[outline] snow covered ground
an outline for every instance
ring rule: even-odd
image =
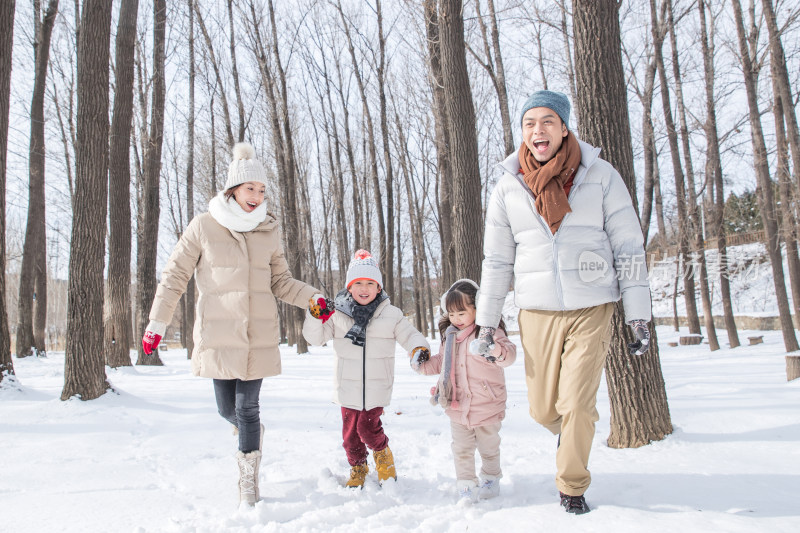
[[[64,364],[63,353],[50,353],[48,359],[16,359],[17,387],[0,389],[0,532],[74,531],[179,532],[251,531],[543,531],[800,532],[800,381],[786,383],[781,332],[763,332],[765,344],[709,353],[707,346],[667,346],[678,335],[663,326],[658,333],[674,432],[664,440],[638,449],[614,450],[604,445],[609,431],[609,404],[604,380],[598,397],[600,417],[590,465],[594,479],[586,498],[594,511],[579,517],[562,511],[553,482],[556,439],[528,416],[522,359],[507,370],[509,400],[501,447],[504,474],[501,497],[465,508],[456,505],[448,418],[427,402],[433,378],[413,374],[403,353],[398,352],[394,398],[384,418],[399,477],[397,482],[378,487],[373,469],[363,492],[342,488],[348,468],[341,444],[339,408],[331,403],[333,352],[328,348],[313,348],[311,354],[298,355],[287,347],[283,353],[284,375],[265,380],[261,395],[262,417],[266,427],[261,475],[262,501],[253,508],[237,508],[235,442],[228,424],[216,414],[211,380],[192,377],[184,350],[163,351],[164,367],[138,367],[106,371],[115,391],[93,401],[60,401]]]

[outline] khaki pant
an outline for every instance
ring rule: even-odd
[[[596,407],[596,399],[611,335],[610,323],[614,308],[613,302],[594,307],[570,311],[549,311],[521,310],[519,317],[521,340],[525,355],[525,366],[531,417],[554,434],[561,435],[556,457],[557,468],[556,485],[561,492],[575,496],[584,494],[591,481],[588,462],[596,424],[599,417]]]
[[[501,427],[501,422],[493,424],[471,428],[451,420],[452,449],[457,480],[473,480],[477,485],[479,481],[475,474],[475,453],[476,447],[482,459],[481,478],[498,478],[502,477],[500,465],[500,440],[499,431]]]

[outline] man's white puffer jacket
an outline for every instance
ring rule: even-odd
[[[568,197],[572,211],[565,216],[557,232],[553,234],[535,207],[535,198],[521,175],[517,152],[512,154],[501,163],[504,173],[492,192],[487,209],[480,297],[476,321],[481,326],[495,327],[499,322],[505,298],[514,279],[515,303],[521,309],[552,310],[574,310],[616,301],[622,297],[626,321],[651,318],[651,304],[642,231],[627,188],[618,172],[607,162],[599,158],[600,149],[579,140],[583,157]]]

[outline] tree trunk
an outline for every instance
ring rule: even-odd
[[[449,287],[455,280],[455,250],[453,238],[453,225],[452,193],[453,182],[447,112],[445,101],[441,62],[441,46],[439,33],[437,5],[436,0],[424,0],[424,11],[428,52],[428,80],[432,90],[435,144],[437,153],[439,216],[439,229],[442,259],[442,274],[438,285]]]
[[[165,46],[166,0],[154,0],[153,69],[150,131],[144,157],[144,167],[143,204],[140,208],[143,214],[141,218],[143,226],[138,234],[137,253],[137,307],[139,314],[139,332],[143,331],[149,321],[149,312],[155,295],[157,283],[156,264],[160,209],[160,178],[164,123],[165,89]],[[144,365],[163,365],[157,351],[147,356],[139,345],[137,364]]]
[[[235,142],[233,136],[231,119],[227,97],[220,70],[219,61],[217,60],[212,41],[207,29],[198,4],[196,1],[194,7],[198,25],[204,38],[209,56],[213,69],[219,92],[225,125],[227,143],[227,148],[231,149]]]
[[[489,75],[498,98],[498,102],[503,134],[505,155],[508,156],[516,150],[513,139],[512,124],[508,107],[508,98],[505,80],[505,73],[500,46],[497,19],[493,0],[488,0],[489,20],[491,28],[490,32],[491,38],[487,33],[487,29],[480,10],[480,1],[476,2],[477,20],[480,27],[486,58],[485,62],[478,59]]]
[[[76,198],[82,199],[74,205],[69,266],[69,287],[64,386],[61,396],[62,401],[78,396],[81,400],[92,400],[102,395],[109,387],[105,374],[103,351],[103,310],[105,245],[108,185],[109,95],[109,54],[112,4],[104,0],[85,0],[83,5],[77,55],[77,77],[78,97],[76,166]]]
[[[661,7],[661,17],[656,13],[656,0],[650,0],[651,9],[652,29],[656,62],[659,76],[663,110],[667,132],[675,181],[678,218],[678,236],[680,253],[685,266],[691,262],[691,252],[689,242],[689,223],[687,212],[686,190],[683,170],[681,165],[677,131],[672,116],[671,106],[668,89],[668,82],[662,52],[664,32],[661,28],[664,21],[667,5],[665,0]],[[700,334],[700,326],[696,303],[694,273],[691,268],[685,268],[683,273],[684,295],[689,333]]]
[[[800,175],[800,130],[795,111],[795,102],[791,88],[784,50],[781,40],[781,35],[777,23],[775,11],[771,0],[762,0],[764,17],[768,28],[771,65],[774,65],[773,76],[777,91],[784,103],[784,116],[787,128],[788,138],[791,149],[793,164],[793,175],[797,180]],[[800,180],[797,185],[800,186]]]
[[[0,5],[0,264],[4,266],[0,273],[0,386],[6,376],[14,376],[14,370],[10,347],[10,334],[8,324],[8,314],[6,306],[6,242],[5,238],[6,230],[6,188],[7,154],[10,108],[10,83],[12,63],[13,33],[14,26],[15,0],[10,0]]]
[[[787,381],[791,381],[800,378],[800,357],[796,356],[788,356],[788,354],[785,358],[786,362],[786,369]]]
[[[365,141],[369,158],[369,174],[371,178],[374,198],[374,205],[367,213],[376,212],[379,237],[379,259],[382,273],[385,277],[392,267],[388,262],[388,254],[387,245],[388,241],[386,225],[383,209],[383,201],[378,174],[376,147],[377,144],[374,131],[373,121],[369,107],[365,83],[359,65],[364,64],[357,59],[350,30],[350,25],[343,12],[340,0],[337,0],[336,6],[339,13],[346,39],[355,77],[361,98],[365,126],[367,135]],[[369,235],[365,238],[369,243]],[[371,227],[368,221],[367,227]]]
[[[348,106],[344,88],[340,63],[337,56],[335,60],[338,81],[337,92],[339,96],[343,112],[343,117],[342,124],[344,129],[345,139],[345,146],[350,174],[352,203],[353,213],[354,249],[364,248],[363,239],[361,231],[363,220],[361,203],[359,200],[359,193],[358,176],[355,159],[355,150],[349,127],[350,124]],[[346,269],[352,256],[349,252],[348,246],[344,270],[339,274],[343,281],[346,274]]]
[[[194,218],[194,155],[195,133],[195,80],[196,76],[195,57],[193,0],[188,0],[189,5],[189,104],[187,126],[187,158],[186,181],[186,197],[187,223]],[[193,333],[195,321],[195,279],[193,274],[188,283],[186,291],[183,297],[184,301],[183,331],[184,335],[184,344],[187,350],[187,358],[191,359],[194,346],[194,340]]]
[[[58,10],[58,0],[50,0],[43,20],[39,20],[40,13],[36,9],[36,32],[34,44],[35,67],[33,92],[31,100],[30,116],[29,171],[27,220],[19,285],[16,349],[17,357],[46,354],[44,335],[47,301],[46,228],[45,213],[45,127],[44,102],[52,32]]]
[[[779,226],[785,244],[794,316],[800,321],[800,260],[798,256],[797,233],[797,222],[793,207],[794,195],[789,166],[789,148],[784,125],[784,105],[776,81],[775,62],[770,62],[772,73],[774,102],[773,107],[773,114],[775,118],[775,134],[778,185],[780,197],[781,224]]]
[[[377,79],[379,94],[380,120],[381,133],[383,140],[383,150],[385,169],[385,189],[387,214],[386,215],[386,242],[381,257],[384,267],[383,273],[385,289],[390,298],[398,299],[398,291],[402,291],[402,278],[399,282],[399,287],[395,290],[394,273],[395,264],[394,255],[395,240],[394,233],[394,177],[392,160],[390,150],[391,145],[387,114],[387,106],[385,92],[385,73],[386,69],[385,38],[383,31],[383,22],[381,4],[380,0],[376,0],[376,8],[379,48],[379,58],[377,72]]]
[[[704,315],[704,323],[709,344],[710,350],[715,351],[719,349],[719,345],[714,324],[712,306],[708,282],[705,252],[705,246],[702,222],[699,214],[697,196],[689,140],[689,135],[684,102],[682,80],[680,68],[672,2],[668,0],[667,22],[672,48],[672,61],[676,92],[676,102],[680,126],[680,136],[682,144],[687,181],[688,195],[687,199],[689,223],[691,230],[690,238],[694,238],[695,257],[699,268],[699,279],[701,298]]]
[[[743,72],[747,97],[753,148],[754,167],[757,179],[757,197],[766,236],[766,245],[772,268],[777,303],[786,352],[793,352],[799,349],[793,325],[787,297],[777,226],[773,193],[773,185],[769,172],[766,147],[762,129],[757,99],[757,71],[754,67],[751,53],[755,53],[757,36],[753,30],[746,36],[740,0],[733,0],[735,22],[739,44],[740,60]]]
[[[268,5],[272,35],[272,51],[278,73],[278,87],[281,100],[281,125],[284,141],[284,159],[287,189],[287,202],[284,208],[287,223],[284,227],[287,259],[292,275],[303,280],[303,272],[301,260],[301,251],[303,246],[300,237],[300,218],[296,193],[298,182],[296,171],[297,167],[295,157],[294,143],[289,113],[288,91],[285,73],[279,51],[277,30],[273,2],[269,0]],[[292,328],[296,335],[297,353],[308,353],[308,345],[303,335],[298,333],[304,319],[304,309],[291,306]]]
[[[229,44],[231,63],[231,74],[233,79],[235,96],[236,96],[238,116],[238,132],[237,141],[242,143],[245,139],[246,121],[245,116],[245,112],[241,93],[239,79],[235,49],[236,49],[235,32],[235,27],[233,13],[233,0],[227,0],[227,6],[229,25]]]
[[[475,115],[467,67],[461,0],[441,0],[439,8],[439,25],[445,106],[447,110],[453,180],[453,240],[455,248],[455,277],[480,280],[483,244],[481,193],[482,189],[479,162]]]
[[[706,106],[707,110],[707,119],[704,126],[707,144],[707,175],[713,175],[714,191],[711,232],[716,236],[717,240],[719,268],[719,279],[724,319],[730,348],[734,348],[740,345],[737,328],[734,320],[730,290],[729,276],[727,266],[727,251],[725,230],[723,226],[724,206],[723,180],[716,117],[714,87],[715,78],[714,57],[714,44],[713,33],[716,26],[712,21],[711,27],[712,35],[707,34],[705,15],[705,0],[698,0],[701,26],[701,41],[704,65]]]
[[[581,118],[580,137],[597,146],[602,146],[607,159],[620,173],[627,186],[636,207],[635,180],[624,76],[622,64],[617,0],[574,0],[573,5],[577,93],[577,105]],[[672,428],[661,369],[655,328],[650,325],[653,336],[650,350],[641,356],[630,356],[626,344],[633,341],[632,333],[624,321],[622,304],[618,302],[612,321],[613,334],[611,347],[605,367],[611,406],[611,429],[607,444],[612,447],[637,447],[662,438],[672,432]]]
[[[109,253],[106,312],[104,323],[104,349],[108,366],[115,368],[122,366],[131,366],[130,348],[132,343],[131,332],[130,266],[131,262],[130,157],[130,134],[133,109],[134,53],[135,46],[138,0],[122,0],[117,28],[115,70],[116,78],[109,153]]]
[[[557,3],[559,5],[561,28],[564,46],[564,56],[566,63],[567,76],[569,83],[571,97],[573,102],[577,100],[576,90],[575,73],[573,62],[573,55],[570,46],[571,41],[567,19],[568,11],[565,0],[558,0]]]
[[[340,207],[333,210],[335,218],[335,227],[332,229],[335,235],[338,272],[338,278],[335,282],[330,281],[329,288],[338,287],[344,284],[344,276],[351,256],[349,245],[347,217],[345,215],[345,187],[344,182],[341,149],[342,145],[339,135],[338,121],[331,93],[331,78],[328,68],[327,57],[320,42],[319,48],[324,87],[317,89],[324,118],[323,126],[331,175],[332,201],[334,205]],[[331,245],[327,244],[328,251]],[[329,264],[332,258],[328,257]]]

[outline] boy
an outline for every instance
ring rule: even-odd
[[[346,288],[338,293],[333,303],[323,298],[312,299],[303,329],[303,335],[311,345],[321,345],[332,339],[336,360],[334,401],[340,405],[343,422],[343,443],[351,470],[346,486],[362,488],[369,470],[367,464],[368,448],[372,449],[379,483],[396,476],[393,458],[380,418],[384,407],[390,403],[394,377],[395,357],[395,343],[400,343],[407,351],[429,350],[428,342],[407,320],[400,309],[390,304],[388,296],[382,289],[382,276],[376,260],[365,250],[358,250],[349,266],[346,279]]]

